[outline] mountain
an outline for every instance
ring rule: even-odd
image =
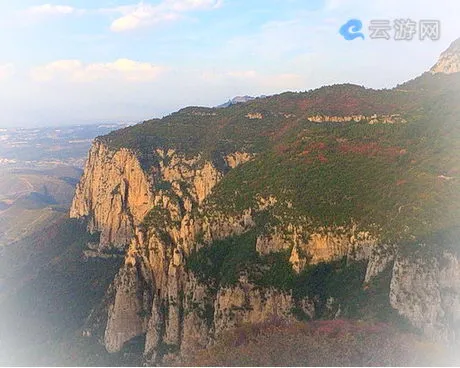
[[[438,61],[431,69],[431,73],[445,73],[447,74],[460,72],[460,38],[451,44],[447,50],[442,53]]]
[[[218,106],[216,107],[221,108],[223,108],[240,103],[243,103],[254,100],[255,98],[256,97],[249,96],[245,95],[247,96],[237,96],[225,103]],[[262,96],[258,98],[263,98],[266,96]]]
[[[335,85],[300,93],[287,93],[220,108],[187,107],[162,119],[155,119],[99,137],[92,147],[70,211],[71,217],[87,220],[89,231],[101,233],[98,251],[127,250],[124,261],[103,303],[94,310],[85,328],[85,335],[100,336],[108,352],[117,352],[140,336],[145,362],[158,363],[171,356],[192,356],[233,328],[273,320],[354,318],[410,326],[423,332],[428,339],[458,345],[460,314],[459,222],[459,127],[460,73],[428,73],[390,90],[374,90],[350,84]],[[443,53],[442,61],[453,51]]]

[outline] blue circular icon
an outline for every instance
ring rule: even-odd
[[[353,40],[360,37],[364,40],[365,38],[363,33],[359,32],[362,28],[362,23],[360,20],[356,19],[350,19],[350,20],[340,27],[339,32],[345,39],[346,40]]]

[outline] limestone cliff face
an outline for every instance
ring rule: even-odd
[[[214,329],[217,336],[228,329],[236,327],[246,323],[256,323],[270,320],[271,318],[294,319],[291,313],[291,310],[294,304],[291,294],[281,292],[274,289],[261,290],[260,288],[256,288],[246,279],[243,276],[240,280],[240,284],[236,287],[221,288],[218,293],[215,301],[214,310]]]
[[[171,197],[163,196],[158,184],[165,182],[171,187],[172,192],[181,198],[181,206],[189,213],[192,209],[192,202],[199,205],[223,176],[209,161],[199,165],[200,156],[189,158],[179,155],[173,150],[157,149],[155,153],[159,161],[158,167],[153,167],[151,173],[146,173],[141,166],[139,159],[134,152],[123,148],[115,152],[107,147],[102,143],[96,141],[91,149],[86,163],[83,177],[77,187],[70,211],[70,217],[75,218],[87,218],[89,222],[89,231],[101,231],[101,246],[121,246],[128,245],[133,237],[135,228],[141,223],[150,210],[161,202],[162,207],[174,211],[176,217],[180,217],[181,208],[172,209]],[[235,152],[225,158],[231,168],[247,161],[251,158],[251,154]]]
[[[447,50],[442,53],[437,63],[432,67],[430,71],[432,74],[441,73],[448,74],[460,72],[460,39],[455,40]]]
[[[75,196],[71,206],[70,216],[74,218],[86,217],[89,221],[89,228],[92,232],[101,231],[101,246],[122,246],[128,244],[133,234],[133,228],[139,224],[153,205],[153,195],[149,179],[142,169],[138,160],[132,152],[126,149],[122,149],[116,152],[111,151],[103,144],[96,142],[91,148],[82,179],[77,186]]]
[[[458,257],[454,254],[446,251],[441,255],[426,257],[397,256],[394,264],[391,284],[390,299],[392,306],[428,336],[437,341],[458,342],[460,334],[460,265]]]
[[[371,251],[377,243],[378,239],[367,232],[359,231],[353,226],[347,227],[319,228],[314,232],[309,231],[307,226],[289,224],[280,228],[274,228],[267,234],[259,236],[256,243],[256,249],[259,254],[266,254],[278,252],[285,250],[290,250],[290,262],[293,268],[297,272],[302,271],[306,265],[317,264],[321,262],[327,262],[345,257],[349,260],[359,260],[368,259]]]
[[[314,303],[307,299],[295,301],[291,293],[253,285],[245,275],[241,275],[237,284],[216,289],[211,285],[200,283],[195,275],[187,269],[186,261],[191,252],[215,240],[242,234],[256,226],[255,215],[260,211],[268,210],[278,202],[275,197],[258,198],[258,206],[233,215],[221,213],[217,207],[205,212],[207,199],[226,172],[250,160],[254,154],[236,151],[221,158],[227,167],[219,169],[199,155],[191,157],[171,149],[157,149],[153,151],[155,159],[149,170],[145,170],[135,152],[125,149],[113,150],[97,141],[92,148],[71,208],[71,217],[87,218],[90,231],[101,231],[101,247],[127,246],[124,262],[99,313],[92,319],[97,321],[93,331],[90,323],[84,334],[91,335],[102,327],[104,331],[102,339],[109,352],[117,352],[134,337],[145,335],[144,355],[147,362],[156,363],[166,352],[179,352],[184,355],[207,346],[224,330],[246,323],[253,323],[273,319],[293,319],[293,309],[297,308],[312,319],[315,315]],[[448,254],[432,268],[424,267],[424,261],[410,262],[398,256],[394,246],[381,246],[375,234],[360,230],[353,223],[348,226],[312,229],[308,225],[308,219],[296,219],[295,224],[287,221],[266,231],[257,237],[255,248],[260,255],[283,251],[290,251],[290,261],[294,270],[300,272],[308,265],[345,258],[352,260],[370,260],[365,281],[370,280],[390,265],[394,268],[390,296],[392,305],[417,326],[429,331],[440,331],[443,336],[452,335],[452,331],[443,327],[444,318],[457,322],[459,317],[460,271],[457,258]]]
[[[340,116],[336,116],[318,115],[307,117],[308,121],[318,123],[322,123],[329,122],[338,123],[361,122],[371,124],[397,124],[406,123],[407,121],[398,114],[386,115],[380,115],[374,114],[367,116],[362,115]]]
[[[402,251],[397,245],[382,245],[374,247],[370,256],[365,281],[367,283],[384,271],[389,269],[391,273],[391,280],[389,294],[389,299],[392,306],[414,326],[422,331],[426,336],[435,341],[454,344],[460,343],[460,263],[457,254],[450,251],[445,251],[437,254],[430,250],[431,244],[423,244],[410,252]]]
[[[108,320],[104,339],[106,348],[110,352],[115,352],[120,350],[123,346],[125,342],[144,333],[147,327],[148,320],[146,317],[150,312],[154,292],[152,288],[153,285],[150,272],[143,262],[139,262],[137,265],[125,267],[121,269],[114,282],[116,290],[115,298],[108,311]],[[116,331],[115,335],[111,331]]]
[[[128,149],[113,151],[102,143],[96,142],[90,152],[83,176],[78,186],[71,210],[71,217],[88,219],[89,230],[101,232],[100,248],[128,245],[124,263],[111,288],[113,296],[107,302],[107,307],[102,309],[102,313],[107,312],[107,318],[95,317],[106,322],[103,340],[108,352],[118,352],[126,342],[139,335],[146,335],[145,355],[151,359],[155,358],[158,349],[162,346],[184,346],[184,350],[195,345],[205,346],[209,341],[211,326],[197,305],[206,310],[213,309],[215,301],[210,298],[205,286],[199,284],[185,269],[185,258],[196,246],[198,233],[207,241],[242,233],[254,225],[250,211],[235,217],[227,217],[216,214],[211,218],[195,215],[202,203],[223,176],[222,172],[200,156],[186,157],[173,150],[155,149],[156,162],[149,172],[144,171],[136,154]],[[235,152],[222,158],[230,170],[252,159],[251,153]],[[92,335],[91,326],[84,334]]]

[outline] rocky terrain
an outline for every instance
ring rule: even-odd
[[[446,51],[442,53],[438,61],[431,69],[431,73],[444,73],[448,74],[460,72],[460,39],[455,40]]]
[[[288,323],[300,319],[359,318],[411,326],[435,342],[459,344],[460,306],[459,226],[459,123],[460,77],[453,66],[445,66],[459,56],[457,40],[430,72],[390,90],[375,91],[352,85],[336,85],[302,93],[287,93],[217,109],[190,107],[164,118],[150,121],[97,138],[92,148],[70,209],[70,216],[86,221],[90,233],[100,233],[100,243],[92,248],[100,257],[112,252],[125,252],[124,260],[104,299],[89,316],[82,335],[97,338],[113,354],[140,337],[144,363],[157,364],[173,357],[184,357],[210,346],[226,332],[243,325],[279,319]]]

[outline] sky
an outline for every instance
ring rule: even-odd
[[[460,35],[460,1],[453,0],[146,0],[139,2],[132,0],[0,0],[0,127],[22,127],[109,122],[136,122],[165,115],[185,106],[216,106],[238,95],[269,95],[287,91],[303,91],[335,83],[352,83],[374,88],[389,88],[420,75],[435,63],[440,53]],[[372,20],[387,20],[392,26],[398,18],[415,22],[422,20],[438,20],[441,32],[439,40],[420,40],[417,33],[409,40],[382,39],[371,39],[369,25]],[[339,28],[352,18],[362,21],[364,39],[345,40],[339,33]]]

